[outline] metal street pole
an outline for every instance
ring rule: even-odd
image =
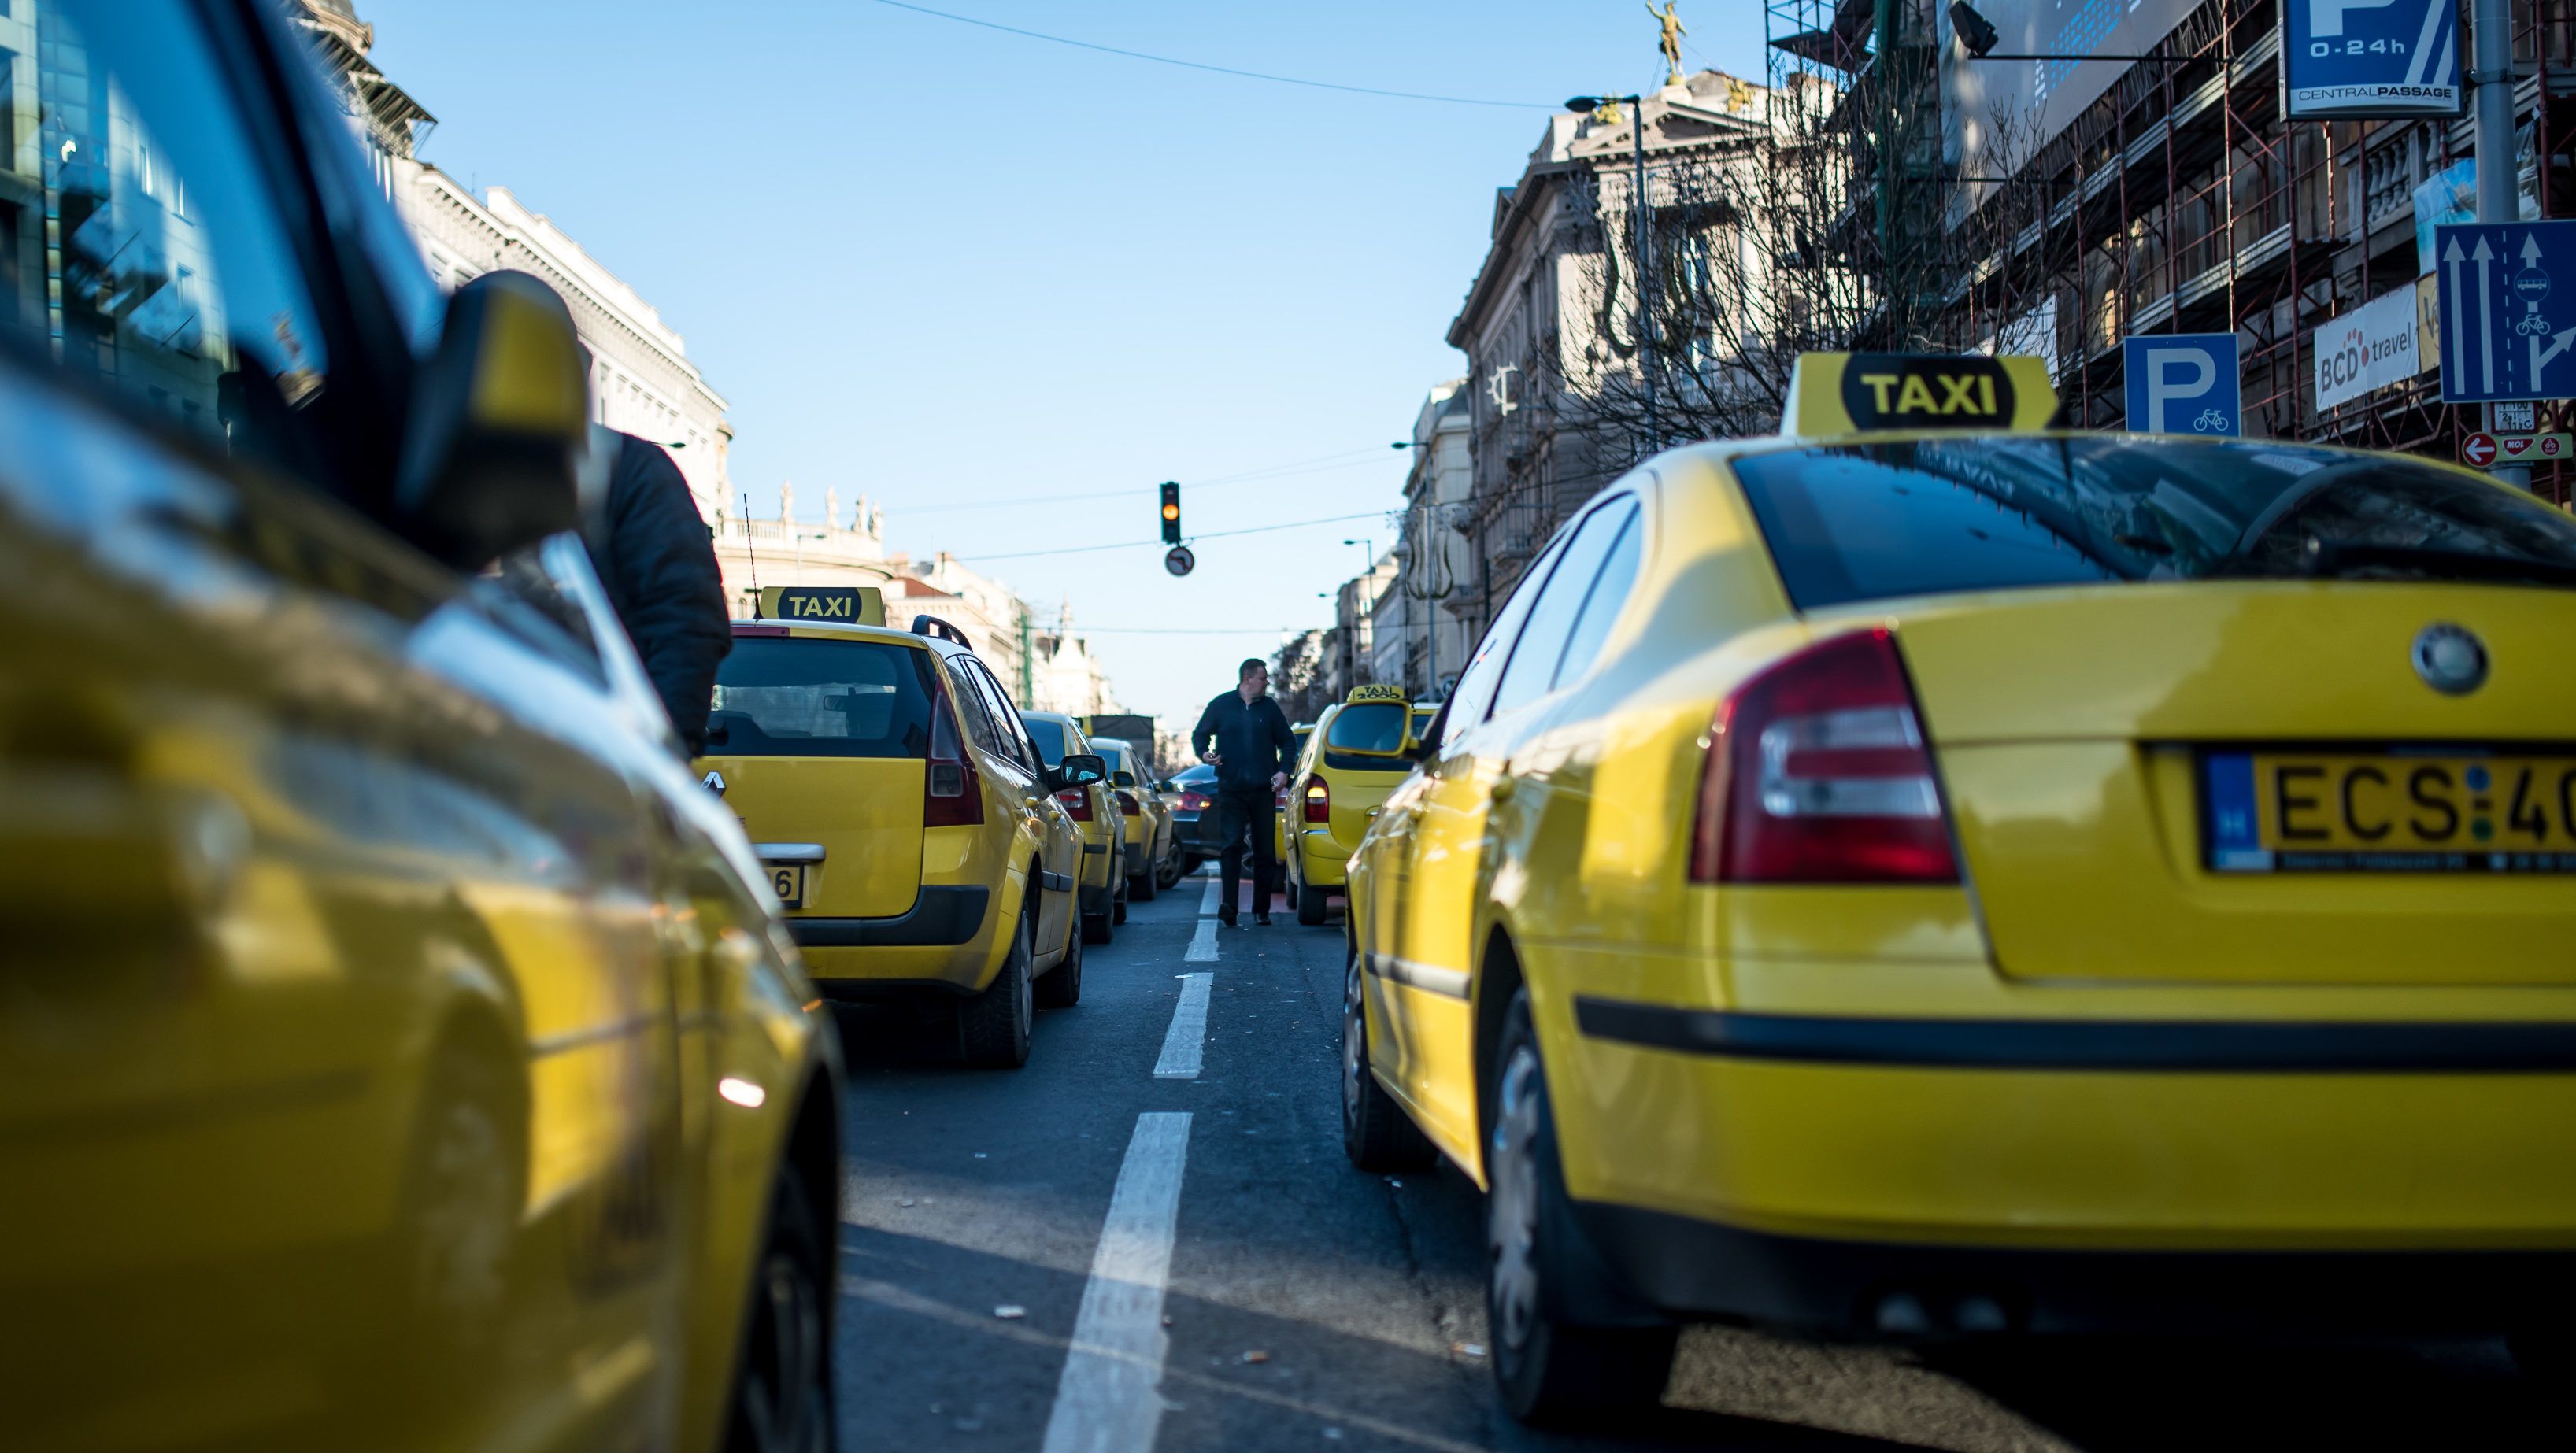
[[[2473,25],[2475,110],[2476,220],[2484,225],[2519,221],[2518,158],[2515,140],[2515,81],[2512,65],[2511,0],[2473,0]],[[2497,464],[2489,471],[2496,479],[2527,489],[2531,486],[2529,466]]]

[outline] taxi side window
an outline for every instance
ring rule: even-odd
[[[1037,770],[1038,756],[1023,727],[998,683],[979,659],[966,661],[968,673],[985,701],[995,727],[999,754],[1034,775]]]
[[[1536,593],[1533,583],[1545,579],[1566,543],[1561,536],[1542,552],[1522,578],[1522,587],[1511,595],[1458,678],[1454,690],[1435,721],[1437,745],[1444,746],[1485,720],[1513,641]]]
[[[1499,715],[1546,694],[1552,687],[1574,623],[1619,534],[1636,507],[1632,497],[1598,507],[1581,522],[1555,566],[1540,587],[1499,684],[1492,710]]]
[[[948,657],[945,664],[956,685],[952,698],[968,737],[976,747],[991,755],[1008,756],[1002,745],[1001,735],[991,719],[981,686],[964,657]]]
[[[1616,538],[1574,622],[1552,682],[1559,689],[1577,680],[1593,663],[1610,628],[1634,588],[1641,563],[1643,531],[1640,508],[1632,501],[1628,506]]]
[[[168,427],[196,435],[221,451],[312,475],[322,467],[322,400],[331,383],[332,363],[287,217],[260,162],[255,137],[195,12],[180,0],[51,0],[0,9],[0,117],[16,140],[0,150],[0,335],[68,375],[96,382]]]

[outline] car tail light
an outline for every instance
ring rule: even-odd
[[[1204,795],[1193,792],[1184,792],[1179,795],[1178,802],[1179,809],[1194,811],[1204,810],[1211,800]]]
[[[1094,817],[1090,794],[1087,788],[1076,788],[1057,793],[1058,800],[1067,810],[1070,817],[1075,821],[1090,822]]]
[[[980,777],[962,743],[956,713],[941,670],[934,664],[932,670],[931,737],[927,760],[923,819],[925,827],[978,825],[984,821]]]
[[[1309,777],[1304,790],[1304,820],[1309,823],[1325,824],[1330,822],[1330,800],[1328,784],[1320,777]]]
[[[1891,631],[1881,628],[1836,637],[1791,656],[1739,687],[1717,710],[1703,780],[1690,869],[1693,881],[1747,883],[1958,882],[1948,818],[1913,694]]]
[[[1286,785],[1282,784],[1281,786],[1274,788],[1274,809],[1283,812],[1288,808],[1288,795]]]
[[[1141,808],[1135,796],[1125,791],[1117,791],[1115,796],[1121,811],[1128,816],[1141,816]]]

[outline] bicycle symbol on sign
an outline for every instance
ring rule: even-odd
[[[2194,432],[2223,432],[2228,428],[2229,422],[2225,414],[2213,406],[2202,411],[2193,421]]]

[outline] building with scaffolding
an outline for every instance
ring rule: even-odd
[[[1829,120],[1852,164],[1836,239],[1847,255],[1873,262],[1890,246],[1931,258],[1919,346],[1996,347],[2050,357],[2071,426],[2115,428],[2126,425],[2121,341],[2134,334],[2236,333],[2246,434],[2454,456],[2464,435],[2484,426],[2476,410],[2439,402],[2428,256],[2432,221],[2463,221],[2472,147],[2471,120],[2289,121],[2282,113],[2277,0],[2052,5],[1993,0],[1978,7],[2005,34],[2031,37],[2029,52],[2151,57],[2079,64],[1972,59],[1933,0],[1770,0],[1765,12],[1775,76],[1818,74],[1841,89]],[[2570,145],[2576,145],[2576,0],[2521,0],[2514,6],[2520,177],[2526,217],[2570,214]],[[2330,388],[2338,352],[2367,305],[2381,321],[2415,298],[2417,371],[2370,389]],[[2539,465],[2534,488],[2562,504],[2569,498],[2566,464]],[[1922,135],[1922,100],[1940,97],[1940,146]],[[2542,404],[2542,429],[2571,427],[2566,404]],[[2018,66],[2013,85],[1988,86],[1985,74]],[[1999,92],[2019,108],[1973,110]]]

